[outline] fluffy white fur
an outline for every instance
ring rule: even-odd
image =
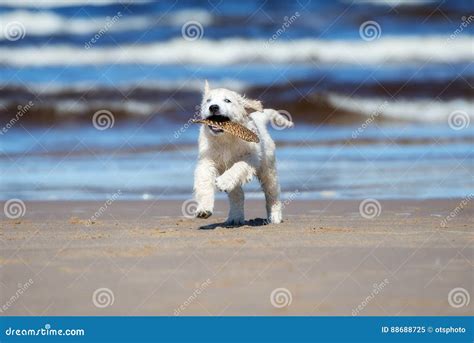
[[[289,127],[294,126],[292,122],[273,109],[263,109],[260,101],[248,99],[231,90],[223,89],[210,89],[206,80],[201,109],[201,117],[206,118],[213,114],[217,114],[229,117],[231,121],[237,122],[256,132],[260,139],[260,143],[251,143],[204,125],[200,127],[198,164],[195,171],[194,186],[195,195],[198,205],[196,212],[196,218],[207,218],[212,215],[214,207],[215,189],[227,192],[230,203],[230,208],[226,225],[236,226],[244,224],[244,193],[241,187],[252,180],[255,175],[259,180],[265,195],[268,220],[272,223],[280,223],[282,219],[280,196],[280,188],[277,175],[275,155],[275,144],[269,134],[266,126],[269,121],[277,120],[279,125],[283,124]],[[220,110],[211,112],[210,107],[217,105]]]

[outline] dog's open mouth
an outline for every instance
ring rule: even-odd
[[[246,141],[249,142],[259,143],[260,141],[257,133],[243,125],[236,122],[231,121],[229,117],[223,116],[214,115],[204,119],[193,120],[194,123],[206,124],[213,135],[219,135],[222,133],[227,133],[234,136]]]
[[[218,115],[212,115],[208,117],[205,119],[219,123],[226,122],[230,121],[230,118],[226,117],[228,116]],[[208,128],[215,134],[223,133],[224,131],[223,129],[218,126],[212,125],[208,125]]]
[[[212,132],[216,134],[221,133],[225,132],[224,131],[218,127],[217,126],[209,125],[208,126],[208,127]]]

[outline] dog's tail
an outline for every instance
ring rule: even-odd
[[[267,125],[270,121],[273,128],[279,129],[290,128],[294,126],[291,116],[287,111],[277,111],[273,109],[265,109],[261,112],[254,112],[251,117],[255,120],[259,120],[262,124]]]

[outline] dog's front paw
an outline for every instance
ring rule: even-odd
[[[195,214],[196,218],[205,219],[209,218],[212,214],[212,211],[206,210],[201,210],[197,209]]]
[[[282,215],[281,211],[275,210],[276,211],[272,211],[268,219],[269,222],[273,224],[280,224],[282,221]]]
[[[226,192],[230,192],[235,188],[236,184],[234,183],[232,178],[224,174],[216,178],[216,187],[221,191]]]

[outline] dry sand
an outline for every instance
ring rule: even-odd
[[[381,201],[382,212],[375,219],[365,219],[359,214],[359,201],[294,201],[286,207],[284,224],[262,226],[259,220],[239,228],[225,228],[213,225],[224,220],[227,202],[218,202],[215,214],[207,220],[188,219],[181,216],[181,201],[132,202],[116,201],[90,227],[84,224],[103,204],[99,202],[26,202],[26,215],[20,219],[0,221],[1,252],[0,257],[0,305],[3,315],[175,315],[313,315],[473,315],[473,301],[460,307],[449,305],[448,295],[453,288],[462,287],[472,296],[474,280],[473,265],[474,211],[471,203],[444,227],[440,225],[444,218],[460,204],[459,200],[403,201]],[[246,202],[247,218],[263,217],[263,202],[255,200]],[[276,288],[286,288],[289,293],[279,298],[286,306],[279,308],[272,305],[271,294]],[[93,301],[93,293],[100,288],[108,288],[102,296]],[[198,229],[203,224],[211,225],[205,229]],[[30,280],[31,286],[23,287]]]

